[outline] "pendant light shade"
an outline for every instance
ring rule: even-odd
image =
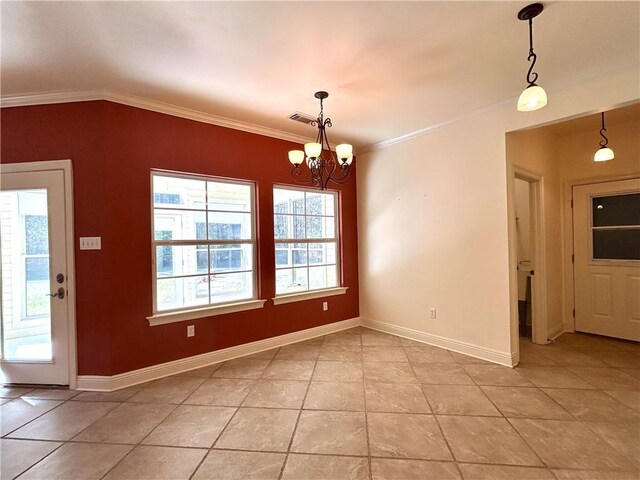
[[[517,107],[518,111],[532,111],[540,109],[547,105],[547,96],[545,91],[542,87],[535,85],[526,88],[519,97]]]
[[[547,105],[547,96],[545,90],[536,84],[539,75],[533,71],[537,58],[533,45],[533,19],[541,13],[544,8],[542,4],[538,3],[534,3],[527,6],[520,10],[517,19],[528,22],[529,30],[529,42],[530,46],[529,51],[528,60],[531,64],[527,73],[527,80],[528,86],[521,94],[518,100],[517,107],[518,111],[534,111],[542,108]]]
[[[304,151],[300,150],[291,150],[293,151],[289,151],[288,155],[290,163],[295,166],[299,165],[304,161],[305,155]]]
[[[601,124],[600,135],[604,139],[600,141],[600,148],[595,152],[593,160],[595,162],[603,162],[611,160],[615,157],[614,153],[612,149],[608,147],[608,139],[605,135],[606,130],[605,125],[605,115],[603,111],[601,114]]]
[[[596,162],[603,162],[611,160],[615,158],[614,151],[607,147],[601,147],[595,153],[593,161]]]

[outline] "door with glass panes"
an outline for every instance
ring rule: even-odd
[[[640,178],[577,186],[573,186],[574,218],[574,241],[575,309],[576,331],[592,333],[631,340],[640,341]]]
[[[0,383],[42,384],[69,385],[68,296],[67,291],[64,174],[63,170],[8,172],[5,167],[0,178],[0,236],[2,293],[1,352],[1,367]]]

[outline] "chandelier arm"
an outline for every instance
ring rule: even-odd
[[[336,178],[332,177],[331,181],[336,184],[343,184],[347,182],[350,178],[350,170],[348,165],[345,166],[340,168],[340,170],[342,174],[340,177]]]
[[[293,167],[291,171],[291,176],[294,181],[299,184],[306,185],[317,185],[317,181],[314,179],[313,174],[310,169],[311,174],[308,179],[301,179],[303,172],[299,165]]]

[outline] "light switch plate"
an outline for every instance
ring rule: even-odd
[[[101,237],[80,237],[80,250],[101,250]]]

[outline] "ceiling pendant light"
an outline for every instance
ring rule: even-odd
[[[323,117],[323,100],[330,95],[324,91],[315,92],[315,98],[320,99],[320,113],[316,120],[309,124],[319,127],[316,142],[306,143],[303,150],[293,150],[288,153],[289,160],[293,167],[291,174],[296,183],[312,185],[325,190],[329,182],[340,184],[346,183],[350,177],[350,166],[353,161],[353,147],[349,144],[336,145],[335,154],[332,150],[326,135],[325,129],[332,126],[331,119]],[[305,161],[310,173],[309,178],[301,178],[303,172],[301,165]],[[323,158],[323,150],[329,151],[328,158]]]
[[[531,64],[527,74],[528,87],[522,92],[518,100],[517,107],[518,111],[532,111],[540,109],[547,105],[547,96],[545,90],[535,83],[538,78],[538,74],[533,71],[538,56],[534,53],[533,42],[533,19],[541,13],[544,8],[542,4],[538,3],[534,3],[527,6],[520,10],[518,14],[518,19],[529,22],[529,39],[530,45],[528,59]]]
[[[602,112],[601,115],[602,128],[600,130],[600,134],[604,140],[599,141],[600,147],[595,153],[594,156],[594,162],[603,162],[608,161],[614,159],[614,154],[613,150],[607,147],[608,143],[608,139],[605,135],[606,130],[605,125],[604,112]]]

